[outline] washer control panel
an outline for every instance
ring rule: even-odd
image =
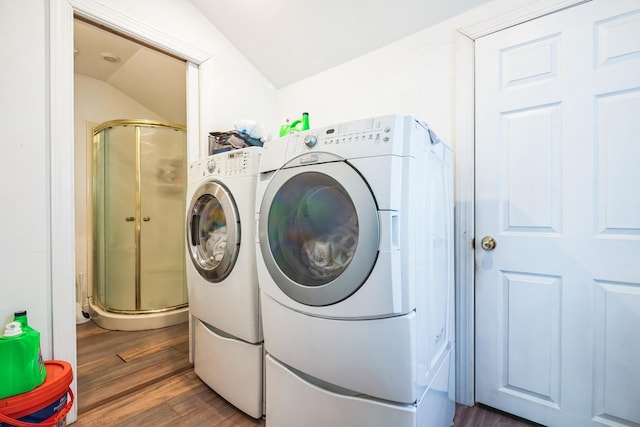
[[[289,140],[287,156],[291,157],[302,154],[311,150],[318,150],[336,153],[349,152],[353,150],[378,152],[379,151],[389,151],[390,147],[380,147],[391,143],[396,135],[400,116],[384,116],[376,118],[353,121],[333,126],[329,126],[302,132],[289,134]]]
[[[311,133],[305,137],[316,141],[320,145],[342,144],[355,143],[373,144],[389,142],[393,136],[392,128],[391,124],[387,124],[382,127],[380,123],[376,123],[372,120],[365,120],[367,121],[354,122],[334,127],[323,128],[316,131],[310,131]]]

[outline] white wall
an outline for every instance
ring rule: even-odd
[[[414,115],[430,124],[444,141],[450,142],[452,130],[453,72],[453,29],[451,22],[443,23],[322,73],[280,90],[277,104],[278,120],[295,119],[304,111],[309,112],[311,127],[322,126],[372,116],[397,113]]]
[[[109,84],[103,81],[79,74],[74,74],[74,112],[76,137],[79,128],[84,128],[84,123],[89,122],[101,123],[106,121],[120,119],[140,119],[167,120],[164,117],[142,105]]]
[[[304,111],[309,112],[311,127],[323,126],[366,117],[396,113],[413,115],[427,122],[446,144],[455,146],[455,57],[456,53],[455,34],[458,28],[484,21],[516,9],[529,2],[525,0],[495,0],[421,31],[399,41],[307,79],[283,88],[279,91],[276,112],[280,124],[286,117],[295,120]]]
[[[50,276],[50,240],[49,155],[46,142],[48,135],[47,62],[45,46],[45,25],[46,15],[45,2],[38,0],[0,0],[0,55],[3,59],[0,68],[0,126],[2,133],[0,140],[0,326],[4,331],[4,324],[12,319],[14,310],[27,309],[30,326],[42,332],[41,345],[44,357],[50,356],[52,349],[51,337]]]
[[[74,74],[74,131],[75,211],[75,245],[76,281],[82,272],[84,292],[82,301],[85,305],[89,283],[88,266],[89,258],[87,242],[90,231],[87,216],[91,206],[91,139],[86,138],[92,127],[107,121],[121,119],[134,119],[165,120],[167,119],[150,110],[105,82],[79,74]]]

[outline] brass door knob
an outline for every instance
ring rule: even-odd
[[[135,217],[131,216],[128,217],[127,218],[126,216],[125,221],[130,222],[134,221],[135,219]]]
[[[143,216],[143,221],[147,222],[150,221],[150,217],[149,216],[145,216],[144,218]]]
[[[489,251],[493,250],[496,246],[496,241],[493,237],[489,236],[487,236],[482,239],[481,244],[482,248],[487,251]]]

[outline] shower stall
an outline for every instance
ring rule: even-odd
[[[188,320],[188,307],[185,264],[184,226],[186,187],[186,129],[182,126],[165,122],[146,120],[115,120],[98,125],[93,132],[93,237],[92,294],[89,299],[95,322],[106,329],[129,330],[150,329],[173,325]]]

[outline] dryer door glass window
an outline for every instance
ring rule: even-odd
[[[232,270],[237,259],[240,240],[240,227],[239,218],[235,204],[229,192],[222,184],[211,182],[203,185],[193,196],[189,211],[187,230],[187,234],[190,258],[201,276],[212,282],[218,282],[224,279]]]
[[[372,270],[378,252],[379,234],[377,207],[367,184],[353,168],[344,162],[334,162],[279,170],[269,184],[260,208],[259,230],[260,248],[267,268],[277,286],[291,298],[303,304],[317,306],[333,304],[346,298],[357,290],[364,282]]]

